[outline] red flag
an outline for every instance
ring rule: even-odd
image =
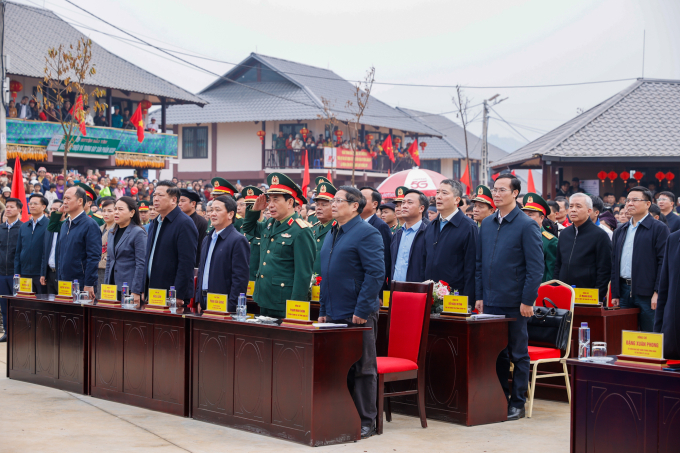
[[[332,183],[332,177],[330,169],[329,168],[327,175],[327,179]]]
[[[388,157],[393,163],[396,161],[395,159],[391,137],[389,134],[383,143],[382,147]]]
[[[514,170],[510,173],[514,176],[516,176],[516,174]]]
[[[528,192],[536,193],[535,185],[532,173],[532,170],[529,169],[528,172]]]
[[[75,119],[79,124],[79,128],[83,136],[86,136],[86,131],[85,114],[83,108],[83,102],[82,95],[79,95],[77,99],[70,112],[69,112],[73,119]]]
[[[408,150],[409,153],[416,164],[416,165],[420,166],[420,162],[418,148],[418,144],[417,140],[414,140]]]
[[[465,165],[464,173],[460,179],[461,183],[465,184],[466,188],[466,195],[470,195],[471,191],[470,184],[470,177],[468,171],[468,165]]]
[[[492,175],[492,178],[494,182],[500,174],[501,173],[496,173]]]
[[[141,103],[138,103],[138,106],[130,120],[131,124],[136,128],[137,132],[138,141],[143,143],[144,137],[144,128],[141,110]]]
[[[303,176],[302,187],[302,192],[304,197],[308,196],[307,195],[307,190],[310,182],[309,167],[308,154],[307,156],[308,151],[306,149],[305,151],[304,162],[305,164]]]
[[[392,170],[388,169],[388,178],[391,174],[391,171]]]
[[[19,199],[23,205],[22,209],[21,222],[27,222],[30,218],[27,207],[25,190],[22,171],[20,161],[20,159],[17,155],[15,162],[15,166],[13,178],[12,183],[11,197]]]

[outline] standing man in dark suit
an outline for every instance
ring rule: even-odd
[[[154,206],[159,215],[151,222],[148,233],[146,261],[146,281],[145,290],[151,289],[168,289],[173,285],[176,290],[177,307],[180,307],[194,295],[193,279],[198,235],[198,231],[192,219],[182,213],[178,205],[181,192],[172,181],[159,181],[153,196]]]
[[[668,227],[671,233],[680,230],[680,216],[674,209],[676,202],[676,197],[674,193],[669,191],[664,191],[659,194],[657,202],[661,212],[665,215]]]
[[[370,327],[363,334],[362,357],[351,368],[348,377],[353,399],[361,420],[361,436],[366,439],[375,433],[375,421],[377,414],[377,376],[376,337],[379,306],[379,293],[385,279],[383,257],[383,243],[380,233],[361,219],[360,215],[367,201],[360,191],[350,186],[343,186],[338,189],[332,204],[333,217],[337,222],[324,242],[320,255],[322,282],[321,280],[319,322],[329,322],[342,323],[354,327]]]
[[[516,319],[508,324],[508,347],[502,351],[497,360],[496,368],[499,379],[508,400],[508,420],[517,420],[525,416],[525,404],[529,378],[530,364],[527,324],[533,313],[533,307],[543,275],[544,261],[540,229],[538,223],[522,213],[515,201],[521,190],[521,181],[511,174],[501,174],[496,180],[492,191],[497,212],[482,221],[477,248],[476,294],[479,298],[475,305],[480,313],[503,315]],[[508,386],[511,361],[514,365],[512,389]]]
[[[70,281],[78,280],[82,290],[88,292],[90,301],[95,299],[95,286],[98,281],[98,266],[101,258],[102,248],[101,232],[96,221],[86,215],[85,211],[87,195],[85,190],[78,186],[67,189],[64,194],[62,210],[69,216],[62,224],[56,248],[57,280]]]
[[[448,283],[452,290],[458,290],[460,295],[468,297],[468,304],[472,305],[477,300],[475,282],[478,227],[476,223],[467,217],[459,206],[460,201],[463,194],[463,188],[460,182],[448,179],[441,182],[437,190],[436,204],[439,215],[428,227],[425,233],[425,251],[423,259],[425,268],[424,279],[438,281],[442,280]]]
[[[402,217],[406,223],[396,231],[391,242],[391,257],[390,280],[414,282],[421,282],[425,280],[424,274],[425,268],[424,258],[425,250],[424,238],[427,225],[423,221],[422,217],[429,204],[427,197],[419,191],[411,189],[406,192],[402,204]]]
[[[61,226],[66,219],[66,215],[62,209],[63,201],[57,199],[52,202],[49,222],[44,237],[44,241],[41,266],[41,275],[40,280],[41,284],[46,286],[46,294],[58,294],[56,254],[56,246],[58,242],[58,237],[61,230]]]
[[[654,332],[663,333],[663,346],[664,358],[671,360],[680,360],[680,232],[670,233],[667,239],[659,283],[658,302],[654,322]]]
[[[8,198],[6,202],[5,211],[5,217],[6,221],[0,225],[0,294],[13,294],[13,283],[16,247],[20,232],[20,227],[22,223],[20,219],[23,205],[19,199],[13,198]],[[0,309],[2,317],[2,324],[4,332],[0,340],[0,342],[7,341],[7,300],[3,298],[0,301]]]
[[[206,309],[207,293],[223,294],[228,296],[227,306],[228,312],[235,312],[239,295],[246,292],[248,284],[249,274],[250,247],[247,238],[233,226],[233,221],[236,215],[236,201],[232,198],[224,195],[213,199],[213,210],[211,214],[211,219],[214,229],[204,242],[201,253],[195,299],[200,305],[202,309]]]
[[[384,291],[389,289],[389,277],[391,274],[391,265],[392,261],[390,248],[392,237],[392,233],[389,226],[377,215],[377,210],[382,201],[382,196],[375,188],[369,187],[364,187],[360,189],[363,196],[366,200],[366,205],[360,215],[363,220],[367,222],[379,231],[383,240],[384,254],[385,280],[382,289]]]
[[[20,234],[17,242],[17,246],[15,258],[15,273],[20,275],[25,278],[31,278],[33,289],[37,294],[42,294],[46,293],[46,288],[40,281],[42,258],[46,231],[49,221],[44,214],[48,204],[47,200],[42,194],[34,193],[29,197],[29,208],[31,215],[31,219],[20,227]]]
[[[198,231],[196,263],[194,267],[198,267],[200,259],[201,248],[204,237],[205,238],[208,226],[208,221],[196,212],[196,205],[201,202],[200,196],[195,191],[186,189],[180,189],[181,193],[179,203],[178,205],[182,212],[190,217],[194,223]]]
[[[652,333],[654,322],[654,311],[657,305],[660,278],[666,242],[669,234],[668,227],[660,221],[654,219],[648,212],[653,196],[648,189],[641,186],[631,188],[627,196],[626,208],[631,216],[630,220],[619,227],[614,233],[612,241],[612,261],[611,284],[612,304],[624,308],[641,308],[639,318],[640,330]]]

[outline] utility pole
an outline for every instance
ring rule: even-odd
[[[483,101],[483,120],[482,143],[482,151],[481,174],[481,184],[489,186],[489,171],[488,148],[488,141],[487,137],[488,133],[488,121],[489,101],[495,101],[495,102],[491,105],[496,105],[507,99],[507,97],[497,101],[494,100],[501,95],[497,94],[492,97]]]

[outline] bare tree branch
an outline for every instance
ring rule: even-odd
[[[468,118],[468,113],[470,100],[463,91],[459,84],[456,88],[456,95],[452,99],[452,100],[458,111],[457,116],[461,121],[463,127],[465,140],[466,162],[466,166],[470,185],[472,181],[470,169],[470,163],[467,132]]]

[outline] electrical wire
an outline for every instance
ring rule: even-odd
[[[510,127],[518,134],[528,142],[530,142],[532,141],[528,139],[516,129],[502,117],[499,113],[495,111],[491,105],[489,105],[489,109],[493,111],[496,115],[498,115],[500,119]]]

